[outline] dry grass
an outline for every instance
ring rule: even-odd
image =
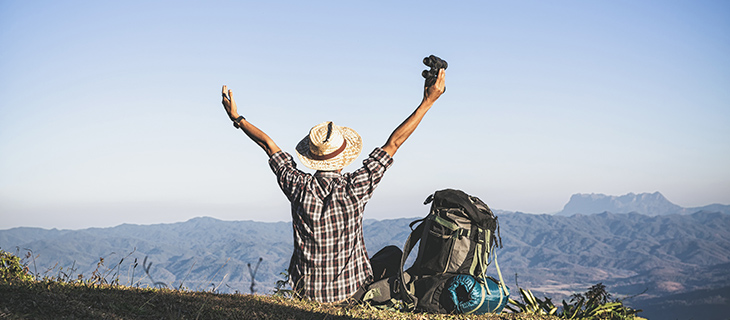
[[[60,283],[52,281],[14,281],[0,283],[0,318],[5,319],[265,319],[279,320],[294,319],[324,319],[333,320],[356,319],[386,319],[419,320],[432,319],[436,320],[449,319],[497,319],[520,320],[543,319],[549,320],[558,318],[523,314],[486,315],[478,316],[458,316],[404,313],[377,309],[365,306],[351,306],[319,303],[278,297],[240,294],[220,294],[162,289],[147,289],[118,286]]]

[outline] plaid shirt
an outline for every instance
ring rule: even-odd
[[[294,234],[294,249],[289,268],[289,272],[294,288],[304,296],[320,302],[330,302],[341,301],[351,297],[364,282],[372,278],[372,272],[363,237],[362,217],[365,206],[386,170],[393,162],[392,158],[380,148],[376,148],[364,162],[362,167],[354,172],[342,174],[331,171],[318,171],[313,175],[298,170],[292,156],[284,152],[278,152],[270,157],[269,164],[277,177],[280,187],[291,203],[292,219]]]

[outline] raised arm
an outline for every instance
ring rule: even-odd
[[[392,157],[400,147],[415,130],[427,112],[433,105],[436,100],[441,96],[445,89],[445,70],[440,68],[438,77],[434,85],[424,88],[424,97],[420,104],[412,114],[394,130],[385,144],[382,148],[385,151]]]
[[[229,90],[225,84],[222,89],[222,103],[230,119],[234,122],[234,126],[243,130],[246,135],[263,149],[269,157],[281,150],[270,137],[261,130],[249,122],[238,114],[237,107],[232,95],[232,90]]]

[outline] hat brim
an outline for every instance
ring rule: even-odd
[[[324,160],[316,160],[311,158],[309,144],[309,135],[305,136],[296,146],[296,152],[299,159],[303,165],[309,168],[320,171],[332,171],[341,169],[352,163],[359,155],[362,150],[362,140],[360,135],[351,128],[338,126],[342,132],[347,144],[345,149],[338,155],[330,159]]]

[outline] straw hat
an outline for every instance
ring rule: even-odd
[[[350,128],[338,126],[330,121],[326,121],[311,128],[309,134],[300,141],[296,147],[296,152],[300,160],[305,166],[315,170],[324,171],[332,171],[344,168],[357,158],[362,149],[362,140],[359,134]]]

